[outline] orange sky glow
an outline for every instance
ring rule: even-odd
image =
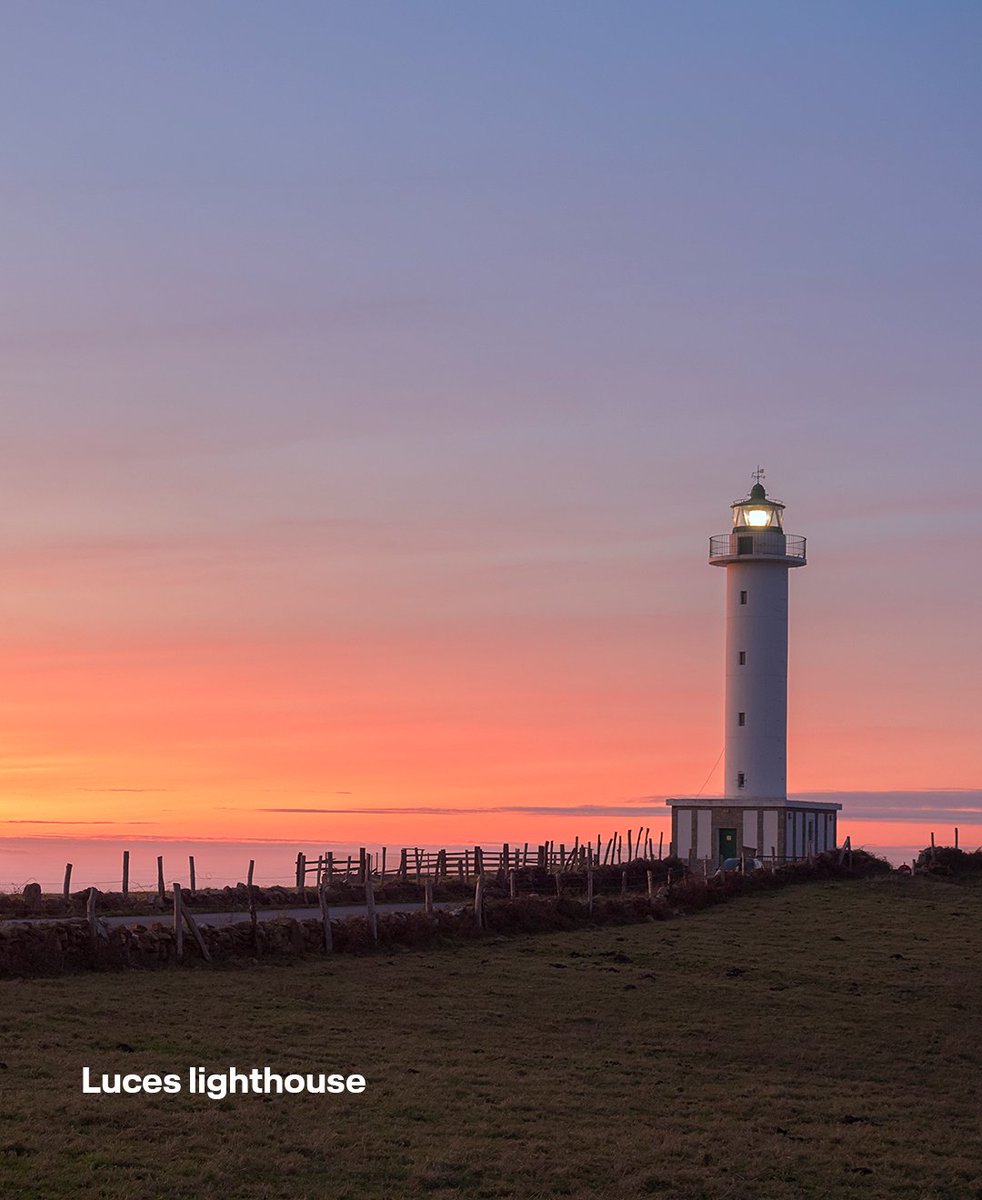
[[[294,20],[268,13],[230,25],[211,5],[137,7],[93,23],[84,6],[18,6],[0,50],[5,115],[0,393],[0,838],[275,840],[303,847],[586,838],[641,824],[667,830],[664,797],[721,790],[724,575],[705,560],[760,463],[789,533],[808,537],[808,567],[791,573],[789,791],[841,800],[840,832],[870,844],[911,846],[958,824],[964,846],[982,838],[982,479],[978,107],[977,39],[969,6],[882,21],[861,6],[707,20],[689,5],[592,6],[568,21],[547,5],[520,5],[506,22],[490,8],[312,6]]]

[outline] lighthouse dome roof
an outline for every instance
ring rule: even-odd
[[[766,492],[764,487],[760,482],[756,482],[751,489],[749,499],[753,501],[757,501],[766,499]]]

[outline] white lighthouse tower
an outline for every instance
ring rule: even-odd
[[[711,863],[742,855],[788,859],[825,851],[836,846],[836,814],[841,805],[787,800],[788,587],[790,569],[806,565],[806,538],[783,532],[783,504],[767,496],[759,467],[749,495],[731,504],[732,530],[710,538],[709,562],[726,570],[725,636],[724,795],[719,799],[681,798],[668,800],[673,810],[673,850],[678,855]]]
[[[732,532],[710,538],[709,563],[726,568],[725,711],[725,755],[724,794],[732,796],[750,795],[759,799],[785,799],[787,790],[788,571],[806,564],[806,539],[783,532],[783,504],[767,497],[759,467],[748,498],[732,503]]]

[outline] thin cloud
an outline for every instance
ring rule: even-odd
[[[117,826],[146,825],[152,823],[147,821],[123,821],[101,820],[70,820],[8,819],[1,823],[9,825],[16,824],[69,826],[84,825],[108,825]]]
[[[106,793],[134,793],[138,794],[149,793],[166,793],[171,789],[155,788],[121,787],[97,788],[82,787],[77,790],[87,793],[103,794]]]
[[[931,821],[969,825],[982,824],[982,789],[943,789],[930,791],[886,792],[815,792],[792,794],[791,800],[836,802],[843,804],[843,818],[920,823]],[[508,805],[471,807],[415,805],[355,808],[347,807],[308,807],[290,806],[263,808],[257,811],[278,814],[392,816],[463,816],[475,814],[521,814],[539,816],[657,817],[668,815],[664,797],[647,796],[634,799],[575,805]],[[720,799],[706,796],[707,801]]]
[[[350,815],[433,815],[437,816],[491,814],[565,815],[573,816],[608,815],[666,815],[668,810],[663,802],[655,806],[640,806],[636,804],[591,804],[567,806],[537,806],[533,805],[453,807],[415,806],[352,808],[320,807],[285,807],[265,808],[258,811],[271,813]],[[256,811],[240,809],[236,811]]]
[[[861,791],[851,792],[813,792],[798,794],[794,798],[804,800],[833,801],[843,803],[843,817],[853,819],[919,823],[932,822],[965,825],[982,825],[982,789],[938,789],[937,790],[884,792]]]

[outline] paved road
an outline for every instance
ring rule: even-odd
[[[151,914],[135,915],[99,916],[106,927],[145,925],[156,923],[165,924],[172,922],[172,914],[168,912],[158,912]],[[257,909],[257,920],[267,921],[285,918],[302,919],[320,919],[320,910],[316,907],[309,906],[283,909]],[[239,911],[212,913],[199,913],[189,906],[186,911],[190,911],[199,925],[228,925],[251,920],[248,912]],[[343,920],[368,914],[365,905],[339,905],[330,907],[331,920]],[[420,903],[380,903],[376,905],[376,913],[406,913],[422,911],[424,906]],[[5,919],[4,924],[41,924],[70,918],[38,918],[16,919]],[[458,902],[436,902],[433,908],[447,910],[458,910],[466,906]]]

